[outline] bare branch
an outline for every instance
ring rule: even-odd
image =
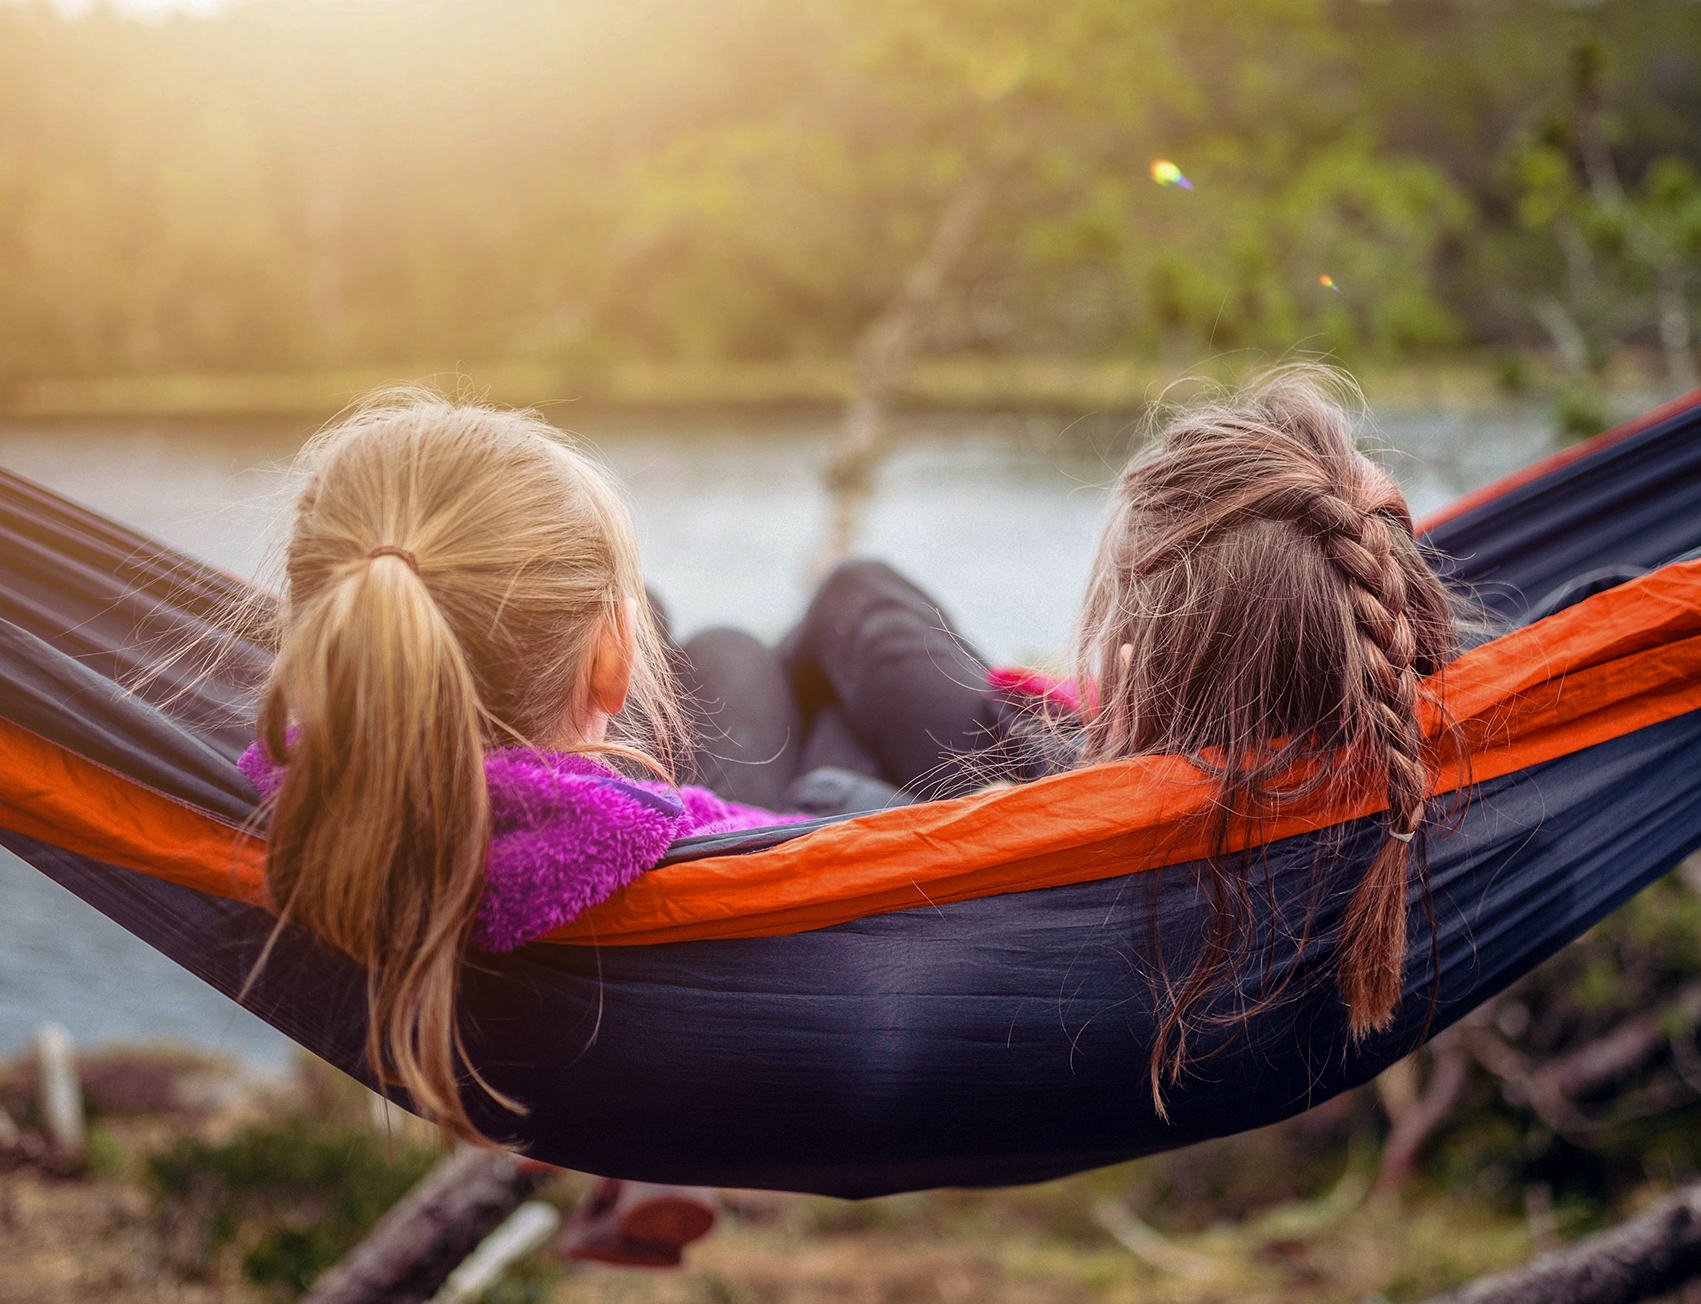
[[[834,501],[834,524],[825,552],[828,565],[849,550],[858,516],[871,491],[873,478],[888,449],[887,413],[893,393],[912,368],[937,303],[964,256],[992,194],[992,175],[983,172],[969,176],[950,196],[939,215],[925,251],[909,271],[900,290],[864,329],[854,351],[856,389],[846,411],[844,437],[833,457],[826,476]]]
[[[1392,1093],[1379,1092],[1394,1124],[1384,1150],[1372,1195],[1385,1198],[1395,1195],[1407,1179],[1423,1141],[1443,1121],[1460,1098],[1468,1079],[1470,1058],[1462,1042],[1462,1034],[1455,1029],[1442,1034],[1432,1044],[1433,1065],[1422,1093],[1396,1104]]]
[[[1575,1138],[1607,1124],[1588,1117],[1577,1108],[1575,1101],[1609,1085],[1646,1064],[1667,1044],[1674,1014],[1690,1025],[1701,1019],[1701,985],[1686,985],[1666,1006],[1631,1017],[1603,1037],[1537,1066],[1483,1025],[1473,1023],[1466,1034],[1468,1047],[1478,1061],[1500,1080],[1506,1099],[1514,1104],[1528,1104],[1552,1129]]]

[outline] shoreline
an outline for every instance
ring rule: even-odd
[[[274,373],[187,373],[0,380],[0,419],[12,421],[87,418],[330,417],[364,394],[387,385],[417,383],[506,405],[539,408],[548,416],[564,409],[837,409],[849,399],[855,381],[849,362],[802,360],[707,365],[628,363],[593,370],[522,361],[434,365],[426,363]],[[1089,361],[1056,357],[956,355],[920,361],[896,395],[899,409],[1048,410],[1074,414],[1144,412],[1175,380],[1196,375],[1221,380],[1247,368],[1228,357],[1186,367],[1157,360]],[[1366,366],[1356,374],[1373,407],[1482,410],[1551,400],[1563,382],[1542,359],[1531,358],[1513,385],[1493,358],[1463,355],[1398,367]],[[1603,395],[1652,406],[1666,386],[1634,358],[1603,378]]]

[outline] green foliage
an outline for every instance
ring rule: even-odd
[[[1367,5],[1334,0],[626,0],[371,0],[355,5],[246,0],[209,17],[133,23],[99,6],[75,20],[31,0],[0,8],[0,378],[129,372],[244,370],[521,358],[592,370],[626,358],[689,361],[840,357],[907,276],[953,192],[973,177],[992,177],[996,197],[938,308],[930,345],[1084,357],[1302,348],[1381,358],[1481,342],[1519,349],[1555,342],[1535,302],[1551,297],[1584,341],[1573,370],[1595,368],[1615,349],[1664,341],[1657,300],[1701,279],[1701,10],[1688,0]],[[1178,161],[1195,189],[1158,188],[1145,171],[1155,155]],[[1624,180],[1618,198],[1599,176],[1603,156]]]
[[[91,1168],[97,1172],[111,1174],[124,1174],[131,1166],[131,1157],[109,1130],[96,1125],[90,1129],[88,1136],[88,1160]]]
[[[1524,394],[1530,387],[1532,380],[1532,370],[1528,359],[1520,352],[1510,349],[1498,349],[1490,356],[1490,369],[1497,389],[1506,395],[1515,397]]]
[[[305,1290],[317,1275],[340,1258],[434,1163],[435,1151],[295,1113],[247,1127],[228,1141],[216,1143],[185,1136],[147,1163],[157,1195],[157,1217],[178,1272],[194,1277],[211,1277],[230,1248],[239,1252],[243,1274],[256,1283],[283,1287],[293,1294]]]
[[[1574,442],[1589,438],[1609,428],[1611,424],[1605,406],[1604,399],[1598,388],[1588,381],[1575,381],[1560,389],[1554,399],[1554,424],[1562,440],[1566,442]]]

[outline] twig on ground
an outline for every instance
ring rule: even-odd
[[[461,1304],[476,1299],[497,1282],[510,1265],[543,1245],[561,1225],[560,1213],[551,1205],[538,1200],[522,1204],[499,1226],[479,1243],[474,1252],[452,1272],[444,1285],[433,1298],[432,1304]]]
[[[1179,1247],[1114,1200],[1104,1200],[1093,1207],[1094,1219],[1121,1244],[1143,1261],[1162,1272],[1189,1280],[1201,1280],[1215,1274],[1219,1268],[1214,1260]]]

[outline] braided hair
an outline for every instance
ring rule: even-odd
[[[1327,786],[1344,796],[1372,790],[1388,803],[1381,845],[1345,905],[1336,946],[1338,982],[1355,1039],[1387,1025],[1400,999],[1406,946],[1408,877],[1423,875],[1420,835],[1432,780],[1418,714],[1430,680],[1460,649],[1452,599],[1419,550],[1406,501],[1391,479],[1355,447],[1352,382],[1323,367],[1280,368],[1233,396],[1189,407],[1171,420],[1118,481],[1076,636],[1077,673],[1098,686],[1098,705],[1086,727],[1085,764],[1141,754],[1184,755],[1217,783],[1218,850],[1201,869],[1212,911],[1206,937],[1187,976],[1160,984],[1167,1001],[1153,1058],[1153,1091],[1161,1111],[1161,1081],[1176,1081],[1185,1065],[1189,1014],[1229,978],[1251,932],[1250,851],[1237,868],[1223,852],[1231,833]]]

